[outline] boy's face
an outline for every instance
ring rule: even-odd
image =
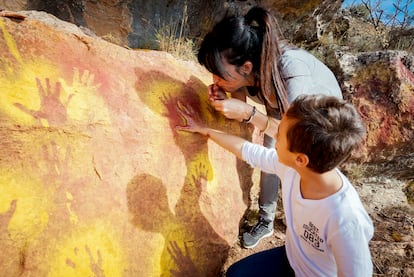
[[[280,162],[288,166],[292,167],[294,166],[294,162],[296,158],[296,154],[292,152],[290,152],[288,148],[289,144],[287,140],[287,132],[289,129],[296,121],[292,119],[290,119],[286,116],[283,116],[281,120],[279,125],[278,130],[276,137],[276,142],[275,146],[279,159]]]

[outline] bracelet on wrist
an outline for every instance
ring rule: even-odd
[[[254,105],[251,113],[248,119],[246,119],[242,120],[246,123],[250,123],[252,120],[256,112],[256,108]]]

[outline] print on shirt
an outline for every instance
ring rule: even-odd
[[[311,222],[308,223],[310,224],[304,224],[303,227],[303,233],[300,237],[309,243],[312,247],[321,252],[325,251],[319,247],[324,243],[323,239],[319,237],[319,229]]]

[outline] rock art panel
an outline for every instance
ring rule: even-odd
[[[42,22],[31,16],[24,18],[3,12],[0,23],[0,132],[2,137],[0,151],[0,265],[3,276],[192,276],[196,272],[203,276],[217,276],[231,246],[238,239],[239,221],[246,209],[244,185],[251,179],[247,165],[241,166],[234,156],[199,135],[176,131],[175,126],[183,123],[175,109],[181,102],[191,105],[209,125],[238,134],[244,131],[237,122],[229,121],[209,108],[206,91],[212,77],[198,65],[177,60],[164,52],[129,50],[83,34],[80,30],[71,33],[73,26],[42,13],[35,17],[48,17]]]

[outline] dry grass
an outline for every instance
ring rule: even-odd
[[[159,28],[155,30],[155,36],[157,41],[159,45],[159,50],[164,51],[170,53],[177,58],[185,60],[195,61],[195,49],[194,43],[191,39],[187,38],[188,29],[187,31],[188,21],[187,6],[188,5],[184,4],[183,11],[181,17],[179,21],[175,21],[171,19],[169,22],[164,22],[159,24]]]

